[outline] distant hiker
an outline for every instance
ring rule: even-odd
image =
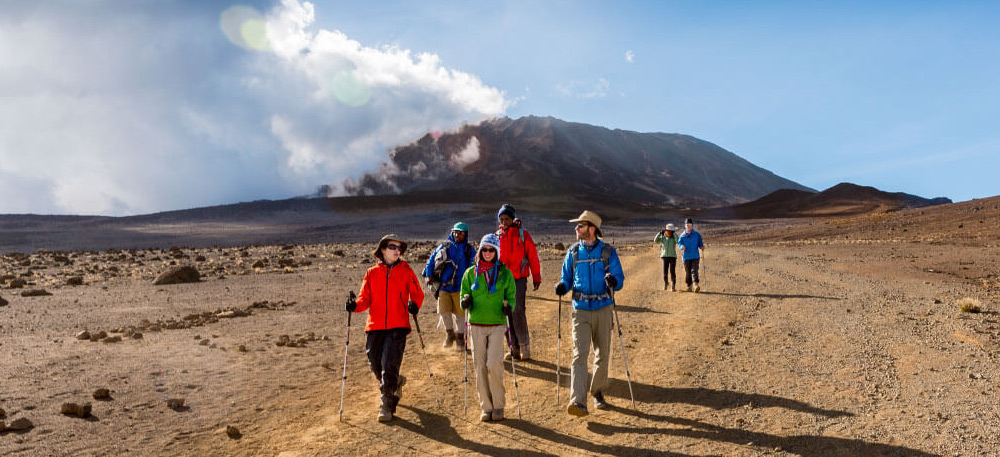
[[[465,222],[458,222],[452,228],[449,237],[437,247],[428,259],[422,274],[437,299],[437,311],[447,334],[442,346],[447,348],[454,344],[459,352],[465,349],[465,322],[464,313],[460,308],[460,294],[462,275],[474,262],[473,248],[467,240],[469,228]]]
[[[378,422],[386,422],[392,419],[401,395],[401,389],[406,379],[399,374],[407,336],[411,329],[408,313],[416,315],[424,299],[424,294],[416,276],[408,263],[401,259],[408,245],[393,234],[383,236],[374,252],[378,263],[366,271],[357,301],[348,299],[346,306],[348,312],[369,312],[365,331],[367,336],[366,350],[371,370],[380,384],[381,404],[377,417]]]
[[[682,232],[678,240],[678,245],[683,257],[685,273],[685,280],[688,292],[692,292],[692,282],[694,285],[694,292],[700,292],[699,277],[699,267],[700,259],[704,252],[705,248],[701,234],[694,230],[693,220],[689,217],[685,222],[685,231]]]
[[[678,241],[678,236],[674,224],[670,223],[665,226],[665,229],[656,234],[653,241],[661,244],[661,250],[660,257],[662,258],[663,266],[664,290],[668,290],[669,286],[672,291],[676,291],[676,266],[677,256],[676,249]]]
[[[555,284],[555,293],[560,296],[572,291],[573,314],[572,323],[574,347],[572,361],[570,399],[567,412],[575,416],[584,416],[588,414],[586,403],[587,393],[588,368],[587,364],[591,343],[594,348],[594,371],[589,390],[594,397],[595,409],[606,409],[608,405],[604,397],[604,391],[607,387],[614,314],[612,306],[613,302],[609,289],[614,291],[621,290],[624,280],[624,274],[616,249],[602,241],[601,218],[594,212],[584,211],[579,217],[569,221],[577,223],[575,230],[578,241],[568,249],[562,268],[561,281]]]
[[[477,387],[482,413],[480,419],[484,421],[497,421],[504,419],[505,393],[503,378],[503,358],[507,317],[512,313],[511,307],[516,307],[515,296],[515,280],[509,269],[498,261],[499,239],[495,234],[487,234],[481,240],[474,265],[465,271],[461,282],[462,308],[468,311],[469,315],[470,332]]]
[[[537,290],[541,282],[540,265],[535,245],[528,231],[523,228],[520,219],[516,219],[514,207],[505,203],[500,209],[498,213],[499,228],[496,233],[500,244],[499,260],[511,271],[515,280],[516,294],[516,304],[512,318],[513,326],[511,345],[513,349],[507,358],[513,357],[519,360],[531,358],[530,351],[530,339],[525,307],[527,283],[529,272],[533,280],[533,290]]]

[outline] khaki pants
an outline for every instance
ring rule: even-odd
[[[440,291],[437,304],[437,309],[446,330],[453,330],[457,333],[461,334],[465,334],[465,313],[460,307],[460,291],[450,292]]]
[[[591,394],[601,392],[608,387],[608,374],[610,359],[611,334],[614,316],[612,304],[593,311],[573,309],[572,318],[572,328],[574,348],[571,370],[571,381],[570,402],[586,406],[587,394],[587,383],[589,374],[587,365],[591,344],[593,342],[595,358],[594,363],[595,367],[589,390]]]
[[[506,327],[502,325],[484,326],[470,325],[470,335],[473,345],[472,351],[478,392],[482,412],[488,412],[505,407],[504,368],[503,360],[505,341],[504,337]]]

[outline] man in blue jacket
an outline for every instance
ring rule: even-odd
[[[573,304],[572,323],[574,348],[571,371],[570,401],[567,411],[570,415],[587,416],[587,382],[589,374],[587,364],[591,343],[594,347],[594,371],[589,390],[594,397],[595,409],[604,409],[608,407],[602,392],[607,388],[614,314],[612,291],[622,290],[624,275],[616,249],[602,241],[601,218],[594,212],[584,211],[579,217],[569,221],[577,223],[575,230],[578,242],[569,248],[563,263],[561,279],[555,286],[556,295],[562,296],[571,291]]]
[[[688,292],[692,292],[692,282],[694,285],[694,292],[700,292],[701,290],[699,283],[699,268],[700,260],[704,252],[705,247],[700,233],[694,230],[693,220],[689,217],[685,222],[685,230],[680,236],[678,240],[678,246],[682,253],[685,272],[685,280]]]
[[[446,330],[446,338],[443,344],[446,348],[455,343],[457,351],[465,350],[465,326],[464,311],[460,307],[460,293],[462,278],[465,272],[474,263],[474,250],[467,240],[469,227],[465,222],[459,222],[454,225],[448,238],[437,247],[429,257],[422,275],[437,299],[437,310]]]

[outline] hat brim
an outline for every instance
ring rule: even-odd
[[[379,243],[375,250],[374,249],[373,255],[380,260],[384,260],[382,256],[381,250],[391,241],[399,243],[401,247],[400,251],[400,256],[403,256],[407,250],[408,244],[404,241],[393,238],[383,238]]]

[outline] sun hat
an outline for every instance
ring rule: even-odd
[[[407,248],[407,243],[403,241],[398,237],[394,234],[387,234],[381,238],[376,248],[373,253],[375,257],[381,260],[384,260],[382,256],[381,250],[387,245],[389,241],[394,241],[400,244],[401,247],[399,251],[401,257],[404,254]]]
[[[674,224],[670,223],[668,223],[665,228],[665,230],[670,231],[676,231],[676,227]]]
[[[602,237],[601,225],[602,221],[601,217],[594,212],[588,210],[584,210],[578,218],[568,221],[572,223],[584,222],[588,222],[596,227],[596,234],[598,237]]]

